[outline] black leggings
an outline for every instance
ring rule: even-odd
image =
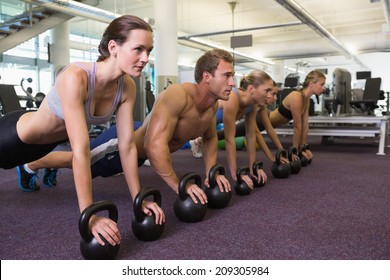
[[[34,161],[44,156],[53,150],[59,144],[63,143],[67,141],[67,139],[58,142],[47,144],[26,144],[21,141],[17,133],[16,128],[16,124],[20,117],[29,111],[13,111],[0,118],[0,168],[6,169],[10,169],[22,164]]]

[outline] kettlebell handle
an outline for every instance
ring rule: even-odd
[[[252,167],[253,173],[256,177],[257,175],[257,169],[263,169],[263,162],[261,161],[257,161],[259,162],[255,162]]]
[[[209,177],[209,183],[210,189],[212,189],[216,186],[216,182],[215,178],[217,171],[219,174],[220,175],[225,175],[225,170],[223,166],[219,164],[216,164],[210,169],[208,179]]]
[[[188,196],[186,192],[186,187],[187,183],[191,180],[194,180],[196,185],[199,187],[201,187],[202,182],[201,181],[201,177],[199,174],[192,172],[184,175],[183,176],[181,179],[179,183],[179,196],[181,200],[185,200]]]
[[[136,196],[134,201],[133,206],[134,215],[138,222],[142,222],[143,218],[144,220],[145,215],[142,210],[142,204],[146,197],[151,196],[153,196],[153,201],[161,207],[162,200],[161,198],[161,194],[159,190],[155,188],[145,188],[147,189],[142,189]]]
[[[276,164],[280,165],[281,164],[280,157],[286,157],[287,159],[287,151],[283,149],[284,150],[278,150],[276,153],[275,158]]]
[[[240,167],[242,168],[238,168],[236,172],[237,180],[237,181],[240,185],[243,181],[241,177],[242,174],[248,175],[250,172],[250,171],[249,167]]]
[[[289,148],[288,158],[290,162],[294,159],[293,158],[292,156],[294,155],[298,155],[298,151],[296,147],[292,146]]]
[[[117,223],[118,219],[118,210],[116,205],[111,201],[107,200],[102,200],[104,201],[99,201],[89,206],[83,210],[80,216],[79,221],[79,231],[81,236],[84,241],[89,242],[93,237],[89,229],[89,222],[92,215],[98,212],[106,210],[109,212],[109,218]]]

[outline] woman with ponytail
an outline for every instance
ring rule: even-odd
[[[259,70],[251,71],[247,76],[242,77],[239,88],[233,88],[228,101],[219,100],[218,104],[219,108],[217,112],[217,123],[223,123],[224,129],[224,135],[219,135],[218,139],[222,138],[225,139],[225,145],[230,175],[233,180],[237,182],[236,170],[237,172],[235,135],[236,133],[236,121],[242,119],[245,124],[246,131],[245,135],[246,141],[246,148],[248,156],[248,166],[252,166],[256,161],[256,116],[259,106],[263,106],[266,102],[267,94],[273,90],[273,79],[266,73]],[[251,169],[251,175],[257,177],[259,182],[261,180],[266,181],[267,177],[263,170],[258,169],[258,174],[253,174]],[[248,175],[243,175],[242,179],[249,187],[253,188],[253,182]],[[191,143],[191,146],[201,146],[201,140],[198,138]]]

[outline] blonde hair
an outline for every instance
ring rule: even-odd
[[[309,86],[310,82],[316,82],[322,79],[326,80],[326,76],[320,71],[318,70],[314,70],[310,72],[309,72],[305,79],[304,84],[303,82],[302,89],[308,88],[307,87]]]
[[[247,89],[249,85],[253,85],[256,88],[261,85],[268,81],[273,79],[265,72],[260,70],[252,70],[247,76],[243,76],[240,81],[240,86],[238,87],[242,90],[246,90]]]

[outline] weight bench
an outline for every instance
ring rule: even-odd
[[[23,110],[23,109],[19,101],[21,101],[20,100],[15,90],[14,85],[9,85],[1,84],[0,87],[0,101],[1,115],[4,115],[10,112],[18,110]]]

